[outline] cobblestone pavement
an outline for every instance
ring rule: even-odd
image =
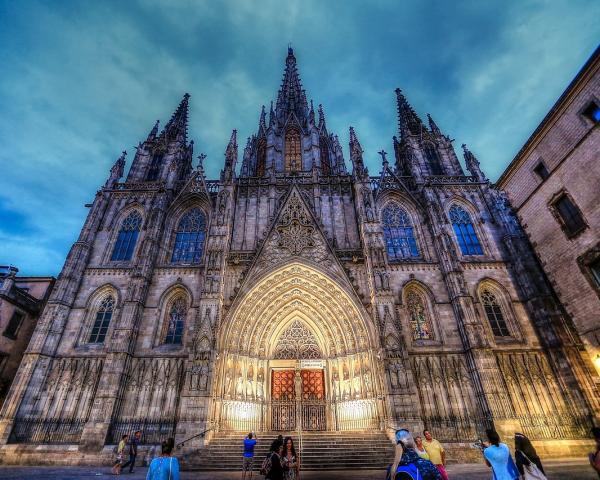
[[[42,480],[77,480],[97,478],[112,478],[110,468],[98,467],[22,467],[0,466],[0,479],[5,480],[29,479]],[[585,461],[577,459],[547,461],[544,463],[549,480],[598,480],[597,476]],[[301,480],[383,480],[384,476],[382,471],[355,471],[346,472],[303,472]],[[449,465],[448,470],[451,480],[490,480],[491,474],[489,470],[485,465],[473,464]],[[182,480],[238,480],[242,477],[239,472],[183,472],[181,476]],[[140,467],[132,474],[123,473],[122,480],[145,480],[146,468]],[[262,476],[254,474],[253,480],[263,480]]]

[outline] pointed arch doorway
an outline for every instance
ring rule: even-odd
[[[209,416],[219,429],[245,431],[287,431],[301,428],[305,430],[361,430],[382,428],[387,413],[383,366],[377,356],[379,339],[372,322],[351,289],[316,265],[295,261],[274,268],[250,282],[247,289],[241,291],[221,326],[217,346],[218,357],[213,385],[213,402]]]
[[[291,431],[299,428],[310,431],[320,431],[327,430],[326,398],[325,383],[325,363],[321,349],[315,336],[308,326],[297,318],[281,333],[276,343],[273,354],[273,366],[271,370],[271,429],[277,431]]]

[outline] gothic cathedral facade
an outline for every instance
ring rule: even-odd
[[[328,130],[323,109],[308,102],[301,84],[293,50],[289,49],[281,89],[268,114],[263,106],[256,133],[246,143],[239,168],[237,138],[234,130],[225,152],[225,160],[219,180],[205,179],[202,154],[193,168],[193,142],[187,138],[188,94],[162,130],[156,125],[138,148],[124,182],[125,153],[116,161],[104,186],[98,191],[77,241],[72,247],[15,378],[0,418],[1,449],[52,444],[74,445],[79,452],[99,451],[133,430],[143,429],[145,443],[155,443],[172,434],[179,441],[209,429],[212,436],[224,431],[294,431],[386,430],[402,424],[419,430],[427,425],[442,442],[472,441],[492,423],[501,433],[520,431],[539,441],[582,439],[600,416],[598,379],[590,359],[538,265],[527,240],[504,197],[485,177],[475,156],[463,145],[466,175],[450,140],[430,117],[427,126],[415,113],[400,90],[396,90],[399,127],[391,162],[382,150],[381,173],[371,177],[365,166],[358,134],[350,127],[350,172],[337,136]]]

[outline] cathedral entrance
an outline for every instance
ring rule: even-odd
[[[386,416],[382,362],[377,358],[378,338],[361,305],[333,276],[325,274],[315,266],[294,262],[280,267],[250,282],[247,290],[242,292],[222,327],[222,334],[219,339],[213,402],[210,416],[218,429],[244,431],[295,431],[375,430],[383,428]]]
[[[322,431],[327,429],[324,370],[295,370],[272,370],[271,415],[271,429],[277,431],[287,431],[296,430],[299,426],[302,430],[313,431]]]

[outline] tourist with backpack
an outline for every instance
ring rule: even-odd
[[[260,474],[265,475],[265,480],[284,480],[284,468],[282,463],[283,441],[277,438],[272,444],[269,452],[264,460],[260,470]]]
[[[410,432],[406,429],[401,429],[396,432],[396,448],[394,462],[388,472],[388,480],[442,480],[440,473],[434,464],[430,461],[419,456],[415,449],[415,442]]]

